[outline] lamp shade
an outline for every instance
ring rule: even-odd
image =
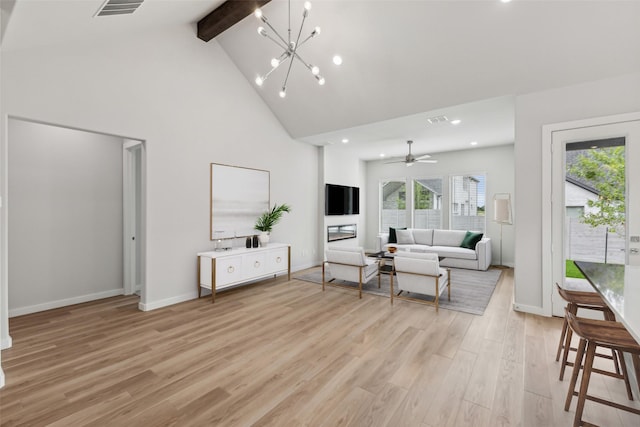
[[[511,215],[511,210],[510,195],[498,195],[494,196],[494,221],[499,223],[508,224],[512,224]]]

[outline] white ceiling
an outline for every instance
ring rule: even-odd
[[[327,84],[321,87],[299,63],[293,66],[285,100],[278,97],[285,71],[279,69],[259,89],[253,82],[256,76],[269,70],[269,60],[281,52],[272,43],[257,34],[258,21],[251,15],[215,39],[224,49],[293,137],[316,145],[339,144],[342,137],[351,139],[343,148],[357,153],[362,159],[377,159],[382,152],[388,157],[406,155],[406,139],[415,140],[413,152],[417,154],[467,149],[471,141],[478,141],[477,147],[512,143],[514,138],[514,95],[522,94],[640,71],[640,1],[615,1],[515,0],[505,4],[498,0],[445,1],[426,0],[315,0],[305,29],[322,26],[322,33],[307,43],[299,52],[308,61],[319,66]],[[128,34],[176,25],[192,26],[195,38],[195,23],[220,4],[223,0],[146,0],[133,15],[93,18],[104,0],[17,0],[1,45],[3,50],[76,42],[91,43],[110,38],[125,38]],[[274,0],[262,9],[272,24],[281,32],[286,31],[287,5],[286,0]],[[460,125],[441,124],[428,126],[425,118],[442,114],[463,120]],[[302,0],[292,0],[292,31],[297,32],[302,11]],[[330,58],[339,53],[345,61],[341,67],[333,65]],[[2,8],[6,13],[13,0],[2,0]]]

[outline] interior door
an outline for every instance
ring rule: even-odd
[[[580,142],[617,139],[624,141],[626,164],[630,166],[640,164],[640,120],[632,120],[596,126],[590,126],[552,132],[552,230],[551,234],[552,260],[551,266],[553,283],[566,284],[566,266],[565,261],[568,248],[566,224],[567,210],[567,198],[565,194],[567,147]],[[624,264],[640,265],[640,256],[637,252],[640,246],[636,238],[640,233],[640,171],[632,167],[626,167],[626,198],[626,220],[624,226]],[[564,316],[564,303],[557,293],[554,284],[552,298],[552,311],[554,315]]]

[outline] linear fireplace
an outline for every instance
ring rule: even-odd
[[[356,238],[357,236],[357,224],[346,224],[344,225],[332,225],[327,227],[327,241],[330,242],[340,240]]]

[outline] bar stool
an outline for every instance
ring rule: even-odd
[[[557,290],[561,297],[568,303],[564,311],[576,315],[579,308],[593,310],[602,312],[605,320],[611,321],[615,321],[615,315],[608,307],[600,295],[595,292],[591,292],[567,290],[561,287],[556,283]],[[563,381],[566,366],[574,366],[568,359],[569,350],[576,351],[576,348],[570,346],[572,338],[572,331],[568,326],[566,315],[565,317],[556,355],[556,361],[558,361],[562,350],[564,349],[559,377],[559,380]],[[595,354],[599,357],[613,360],[615,368],[617,374],[620,374],[620,370],[617,355],[612,351],[612,355],[599,354]]]
[[[617,322],[577,318],[574,314],[567,311],[566,316],[570,329],[578,335],[580,339],[564,410],[568,412],[573,395],[579,396],[573,426],[590,425],[582,420],[585,402],[587,399],[595,402],[640,415],[640,410],[635,408],[623,405],[587,394],[591,373],[595,372],[618,378],[622,378],[625,382],[629,399],[633,400],[624,358],[619,358],[622,370],[621,374],[604,371],[593,368],[596,346],[604,347],[612,349],[618,353],[627,352],[632,354],[636,375],[640,374],[640,346],[621,323]],[[586,347],[586,358],[584,362],[582,379],[579,394],[575,390],[577,379],[585,354]]]

